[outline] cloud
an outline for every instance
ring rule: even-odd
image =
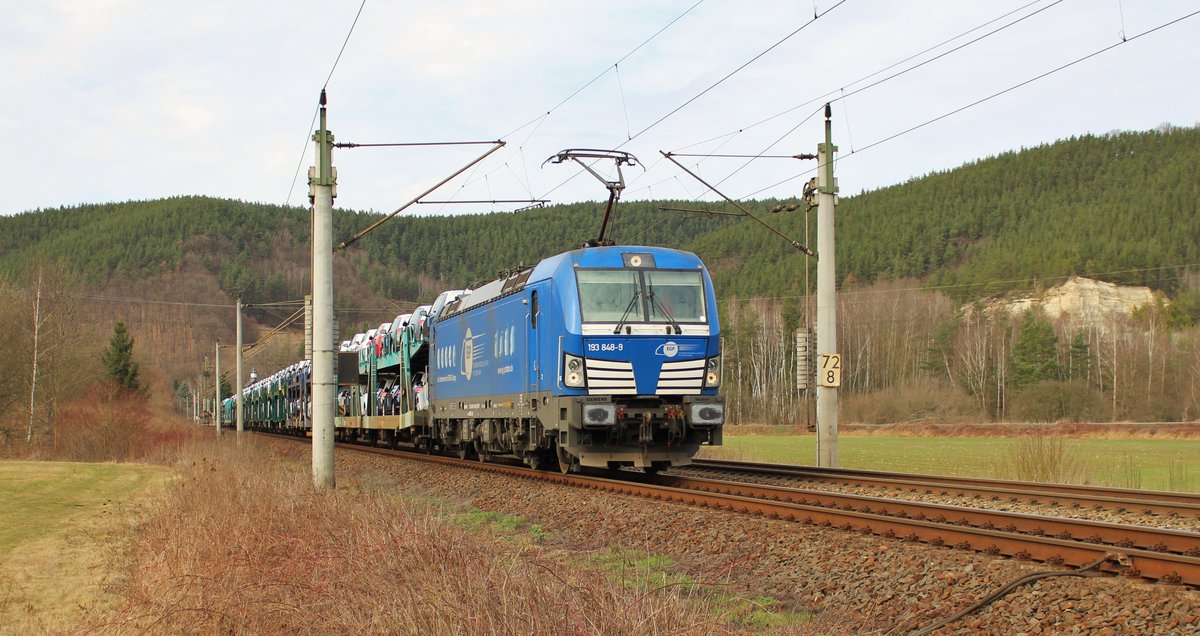
[[[603,198],[601,186],[563,166],[541,166],[542,159],[566,147],[620,146],[645,160],[647,172],[631,171],[626,198],[690,196],[703,190],[657,156],[658,149],[738,153],[812,151],[821,133],[819,101],[754,125],[934,44],[1026,3],[1021,0],[982,4],[932,0],[919,6],[874,0],[846,3],[702,96],[701,92],[811,18],[810,7],[772,0],[749,4],[708,0],[648,42],[652,35],[693,5],[691,1],[645,0],[597,6],[547,0],[484,3],[449,0],[436,3],[368,3],[330,83],[330,123],[339,141],[371,142],[488,139],[514,131],[507,147],[445,191],[466,198],[502,198],[531,193],[561,201]],[[23,150],[0,157],[0,169],[18,184],[0,213],[66,203],[212,192],[250,200],[282,202],[301,162],[291,204],[306,203],[303,175],[312,153],[301,154],[320,91],[360,3],[352,0],[158,2],[52,0],[18,5],[0,26],[0,62],[5,68],[6,107],[0,115],[0,134]],[[1191,124],[1200,90],[1188,78],[1200,64],[1200,50],[1193,46],[1200,18],[1186,21],[865,152],[851,152],[1119,40],[1119,31],[1134,35],[1194,9],[1183,1],[1102,8],[1064,2],[1013,28],[835,105],[834,122],[843,190],[878,187],[997,152],[1090,131],[1149,128],[1164,122]],[[450,149],[338,151],[340,206],[389,210],[478,154],[474,146]],[[808,169],[798,162],[695,159],[695,165],[733,195],[792,196],[803,181],[762,189]],[[629,141],[677,107],[678,112]]]

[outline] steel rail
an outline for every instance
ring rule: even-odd
[[[339,443],[344,449],[391,457],[400,457],[595,490],[735,512],[924,543],[1042,562],[1075,568],[1106,557],[1099,569],[1112,574],[1200,587],[1200,557],[1091,543],[900,517],[719,493],[698,491],[639,482],[531,470],[523,466],[468,461],[454,458],[367,446]],[[305,437],[286,437],[301,442],[309,442]]]
[[[1075,540],[1099,544],[1181,554],[1200,557],[1200,533],[1178,530],[994,510],[925,502],[890,499],[879,497],[740,482],[665,475],[654,479],[653,483],[678,488],[849,510],[988,529],[1001,529],[1008,532]]]
[[[809,479],[865,487],[877,487],[933,494],[970,496],[994,500],[1027,501],[1037,504],[1061,505],[1194,518],[1200,518],[1200,495],[1162,491],[1148,491],[1073,485],[972,478],[940,475],[926,475],[774,464],[698,459],[685,468],[717,471],[724,470],[801,479]]]

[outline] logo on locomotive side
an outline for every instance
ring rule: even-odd
[[[475,375],[478,375],[480,371],[479,367],[487,365],[480,363],[486,352],[476,341],[486,334],[475,334],[468,328],[464,335],[462,346],[462,351],[460,369],[460,373],[469,380]]]
[[[675,357],[679,352],[679,345],[673,341],[669,341],[660,345],[659,345],[655,351],[655,355],[671,358]]]

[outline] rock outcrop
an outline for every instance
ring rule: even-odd
[[[1030,309],[1040,310],[1050,320],[1063,319],[1077,326],[1102,324],[1116,316],[1130,316],[1136,308],[1155,302],[1155,295],[1148,286],[1123,286],[1081,277],[1073,277],[1064,284],[1050,289],[1038,295],[1000,300],[988,304],[988,310],[1002,310],[1012,315],[1019,315]]]

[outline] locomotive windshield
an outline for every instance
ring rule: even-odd
[[[650,322],[705,322],[705,317],[703,288],[699,271],[676,271],[650,270],[645,272],[645,283],[649,300]]]
[[[640,321],[644,313],[640,307],[640,286],[639,273],[635,270],[618,269],[620,270],[576,270],[583,320],[593,322],[616,322],[622,319],[630,305],[635,305],[626,319]]]
[[[599,322],[702,323],[706,321],[703,279],[699,271],[685,270],[579,269],[576,273],[583,322]]]

